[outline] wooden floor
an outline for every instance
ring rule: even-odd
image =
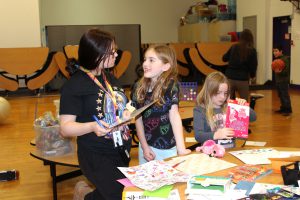
[[[33,123],[36,114],[38,116],[50,108],[54,111],[53,99],[58,99],[58,96],[42,96],[40,97],[14,97],[8,98],[12,108],[11,114],[4,124],[0,125],[0,170],[15,169],[20,170],[20,178],[18,181],[4,182],[0,182],[0,199],[7,200],[48,200],[52,199],[52,184],[48,166],[44,166],[42,162],[30,156],[29,152],[35,148],[30,145],[30,141],[34,138],[35,134],[33,128]],[[269,90],[260,90],[256,91],[265,95],[264,99],[259,99],[255,108],[258,116],[258,120],[250,125],[252,132],[248,140],[261,141],[266,141],[268,146],[300,147],[299,136],[300,138],[300,94],[299,90],[291,90],[291,96],[293,109],[293,113],[291,117],[286,117],[273,113],[273,110],[278,109],[279,105],[278,99],[275,91]],[[58,183],[58,199],[72,199],[73,191],[74,186],[78,180],[84,179],[83,176]],[[59,173],[70,171],[71,167],[59,167],[58,170]],[[136,163],[137,154],[136,150],[132,151],[133,163]],[[36,105],[39,105],[36,112]]]

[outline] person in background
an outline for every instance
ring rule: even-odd
[[[225,128],[225,120],[227,108],[227,102],[229,99],[230,84],[226,76],[220,72],[213,72],[206,77],[205,81],[201,90],[197,96],[197,106],[193,109],[194,125],[194,132],[196,141],[202,144],[208,140],[214,140],[218,144],[222,145],[225,148],[231,148],[235,147],[234,130],[231,128]],[[255,121],[256,119],[256,114],[254,110],[250,109],[250,122]],[[238,98],[236,99],[240,105],[245,104],[246,100]]]
[[[275,74],[275,81],[278,94],[279,99],[280,97],[280,102],[281,104],[280,109],[274,112],[279,113],[285,116],[289,116],[292,112],[292,108],[291,103],[289,92],[290,74],[290,65],[289,58],[283,54],[283,51],[282,46],[278,45],[273,47],[273,51],[274,59],[280,59],[283,61],[284,65],[283,69],[281,68],[275,68],[274,72]]]
[[[229,80],[231,89],[230,90],[230,98],[236,98],[236,91],[239,95],[239,97],[248,101],[249,99],[249,84],[250,78],[253,79],[256,77],[256,72],[258,63],[257,58],[257,53],[254,47],[254,41],[252,33],[249,29],[244,29],[241,33],[238,43],[234,44],[230,48],[223,56],[223,61],[228,62],[228,66],[225,71],[225,74]]]
[[[74,200],[84,199],[87,200],[118,200],[122,199],[123,187],[117,180],[125,177],[116,167],[127,167],[130,159],[124,155],[130,151],[131,139],[126,125],[111,129],[107,127],[116,122],[124,110],[127,99],[122,89],[113,75],[105,70],[114,66],[115,59],[118,55],[114,36],[107,32],[102,31],[98,29],[91,29],[84,33],[80,40],[78,54],[78,62],[74,59],[69,61],[67,67],[71,75],[71,77],[64,85],[61,91],[60,104],[60,111],[61,133],[63,137],[77,137],[78,155],[79,166],[83,174],[95,187],[94,191],[83,181],[78,182],[75,187]],[[118,142],[114,139],[116,135]]]
[[[140,142],[139,147],[139,163],[142,164],[152,160],[161,160],[178,155],[176,154],[183,155],[190,153],[191,151],[185,148],[182,123],[178,109],[179,99],[179,85],[177,79],[177,74],[176,55],[173,49],[165,45],[152,45],[146,50],[143,65],[144,75],[134,86],[131,96],[133,107],[140,108],[158,99],[158,101],[141,115],[136,121],[137,134]]]

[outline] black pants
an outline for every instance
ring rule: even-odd
[[[94,152],[90,151],[83,147],[78,147],[78,158],[80,167],[83,173],[86,177],[96,188],[93,192],[89,193],[85,196],[85,200],[118,200],[122,199],[123,185],[116,181],[117,180],[125,177],[116,167],[126,167],[121,157],[118,153],[114,154],[109,154]]]
[[[278,82],[280,83],[276,83],[277,90],[279,98],[280,98],[280,102],[281,104],[280,109],[282,112],[291,113],[292,111],[290,96],[288,92],[289,88],[289,83],[287,82]]]
[[[240,95],[238,97],[247,100],[245,101],[249,101],[249,82],[248,80],[246,81],[235,80],[229,79],[230,85],[230,97],[231,99],[235,99],[237,97],[236,92]]]

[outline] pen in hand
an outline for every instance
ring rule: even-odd
[[[93,116],[94,120],[98,123],[99,126],[105,129],[107,128],[103,126],[103,125],[94,114]]]

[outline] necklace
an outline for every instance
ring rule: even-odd
[[[86,69],[81,66],[80,65],[79,69],[87,74],[95,83],[96,84],[112,99],[114,106],[114,107],[116,111],[118,107],[117,104],[116,97],[110,84],[107,80],[105,75],[103,74],[105,73],[101,73],[105,84],[107,88],[107,89],[104,87],[94,75],[91,71]]]

